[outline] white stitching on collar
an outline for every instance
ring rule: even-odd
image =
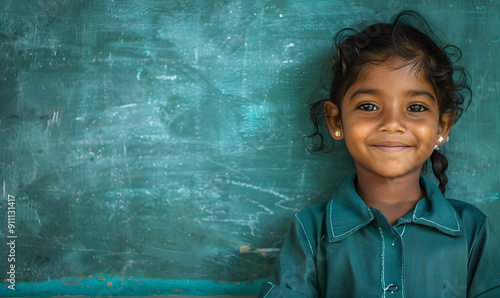
[[[416,217],[415,213],[416,213],[418,206],[418,204],[417,204],[413,213],[412,217],[414,221],[419,219],[435,224],[435,225],[448,230],[455,232],[461,231],[459,222],[457,217],[457,213],[455,212],[453,212],[456,222],[458,229],[453,229],[439,224],[435,222],[430,220],[423,217]]]
[[[307,241],[311,251],[311,254],[314,258],[314,254],[313,249],[308,237],[305,229],[304,226],[298,217],[296,213],[295,218],[296,216],[297,220],[301,226],[305,235]]]
[[[332,208],[333,204],[330,204],[330,220],[329,218],[330,223],[330,227],[333,237],[337,238],[349,233],[355,230],[361,226],[366,225],[368,222],[373,220],[374,218],[373,214],[372,214],[371,210],[368,209],[368,211],[370,215],[370,219],[343,233],[339,235],[335,235],[333,228],[332,217]]]

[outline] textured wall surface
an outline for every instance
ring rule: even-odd
[[[448,196],[475,204],[489,215],[496,230],[500,234],[500,135],[500,17],[500,2],[483,0],[445,1],[234,0],[163,1],[141,0],[117,1],[3,0],[0,17],[0,179],[3,194],[0,206],[0,296],[109,295],[256,295],[261,281],[269,274],[293,214],[307,206],[329,199],[343,180],[354,171],[350,158],[341,142],[332,153],[313,155],[304,150],[303,137],[311,131],[306,103],[327,96],[320,88],[328,84],[332,37],[339,29],[372,20],[388,20],[391,13],[407,7],[419,10],[452,43],[460,46],[464,55],[461,64],[468,68],[473,78],[474,103],[454,127],[444,150],[450,161]],[[15,264],[16,292],[7,289],[11,264]],[[15,230],[8,229],[8,208],[15,206]],[[15,262],[9,261],[10,248],[6,243],[15,239]]]

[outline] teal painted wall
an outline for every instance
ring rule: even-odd
[[[487,0],[447,1],[390,1],[230,0],[168,1],[134,0],[127,1],[3,0],[0,15],[0,183],[3,191],[0,212],[0,296],[47,296],[82,293],[86,295],[257,295],[259,284],[270,272],[293,213],[315,203],[328,200],[354,167],[341,143],[331,154],[311,155],[303,147],[303,136],[311,130],[306,105],[310,98],[325,96],[315,90],[328,82],[329,56],[332,36],[343,27],[357,24],[382,9],[416,8],[465,53],[462,63],[472,73],[474,96],[473,104],[451,131],[451,140],[443,147],[450,161],[448,196],[474,203],[488,214],[496,230],[500,234],[500,136],[500,30],[500,2]],[[16,292],[7,289],[9,241],[15,239]],[[15,197],[15,231],[9,235],[8,224],[9,195]]]

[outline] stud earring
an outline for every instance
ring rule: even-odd
[[[336,137],[340,137],[341,136],[341,132],[338,130],[337,131],[336,130],[334,134]]]
[[[438,142],[442,143],[444,139],[441,135],[440,137],[439,135]]]

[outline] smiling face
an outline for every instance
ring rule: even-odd
[[[342,100],[340,120],[338,107],[330,101],[325,104],[325,111],[328,126],[332,135],[336,139],[345,138],[346,145],[355,162],[358,174],[365,172],[388,178],[394,178],[414,174],[419,175],[423,164],[431,156],[435,145],[442,145],[447,136],[452,124],[454,114],[445,114],[440,118],[437,97],[431,85],[412,69],[412,65],[402,66],[402,61],[398,59],[392,59],[382,64],[366,64],[355,83],[348,88]],[[334,133],[341,130],[340,136]]]

